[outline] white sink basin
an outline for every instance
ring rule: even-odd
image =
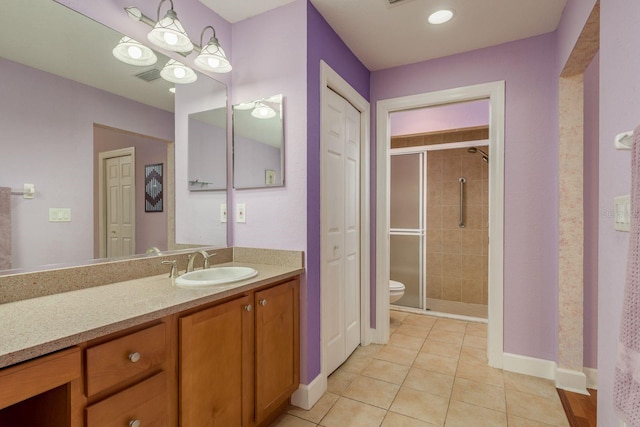
[[[231,266],[227,267],[216,267],[203,270],[199,270],[187,273],[175,279],[176,285],[190,288],[217,285],[222,285],[251,278],[257,275],[258,271],[250,267]]]

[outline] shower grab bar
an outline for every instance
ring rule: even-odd
[[[464,216],[464,193],[466,180],[463,176],[459,178],[460,188],[460,200],[459,221],[459,228],[463,228],[465,227]]]

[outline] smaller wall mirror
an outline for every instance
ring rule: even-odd
[[[234,188],[241,189],[284,186],[284,131],[283,120],[284,110],[282,93],[271,97],[244,103],[233,106],[233,152],[234,176],[233,180]]]
[[[188,155],[189,161],[188,170],[189,178],[188,187],[190,191],[203,191],[226,190],[226,107],[189,114],[188,127]]]

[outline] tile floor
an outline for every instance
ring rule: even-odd
[[[395,311],[391,311],[391,336],[388,344],[359,347],[344,364],[328,378],[328,390],[309,412],[292,406],[270,427],[435,427],[527,427],[570,426],[552,381],[512,373],[488,367],[486,361],[486,324]]]
[[[486,305],[466,303],[437,299],[427,298],[427,307],[432,311],[458,315],[486,319],[488,318],[488,306]]]

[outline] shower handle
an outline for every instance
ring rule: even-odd
[[[459,228],[463,228],[465,227],[464,216],[464,193],[466,180],[463,176],[459,178],[460,188],[460,198],[459,219]]]

